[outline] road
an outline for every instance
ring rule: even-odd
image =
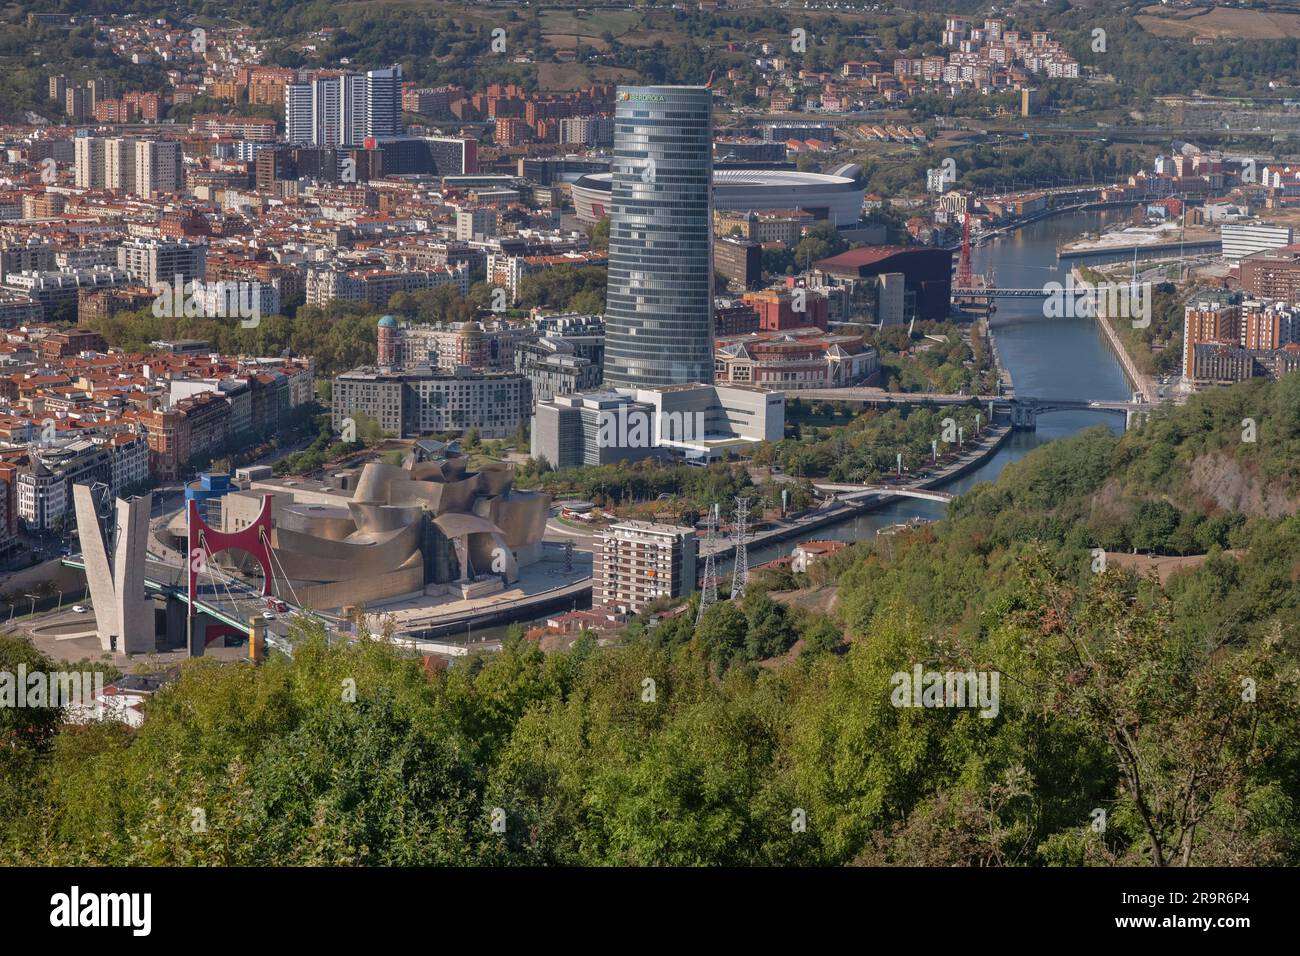
[[[906,392],[892,392],[872,387],[807,388],[787,393],[787,398],[804,398],[817,400],[917,404],[968,404],[975,400],[986,405],[989,401],[1004,402],[1011,400],[1009,395],[964,395]]]

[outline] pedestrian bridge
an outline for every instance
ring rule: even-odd
[[[951,294],[952,298],[982,298],[986,299],[999,298],[1046,298],[1050,293],[1042,288],[961,287],[951,287]]]
[[[932,501],[946,504],[952,501],[955,496],[951,494],[929,489],[888,485],[869,485],[814,482],[813,486],[815,490],[833,495],[838,498],[847,500],[870,495],[893,495]]]

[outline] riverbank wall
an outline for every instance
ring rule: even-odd
[[[1153,401],[1156,394],[1156,386],[1149,376],[1145,375],[1138,370],[1134,361],[1117,332],[1104,315],[1097,314],[1094,319],[1108,348],[1118,361],[1131,391],[1143,401]],[[1073,266],[1071,272],[1075,283],[1081,284],[1087,282],[1078,266]]]
[[[882,492],[863,501],[843,504],[818,510],[789,524],[766,530],[746,538],[746,548],[755,548],[801,537],[826,525],[836,524],[883,508],[906,497]],[[953,463],[938,474],[910,486],[918,489],[937,490],[980,467],[1002,448],[1014,430],[1011,424],[989,426],[981,437],[983,442],[977,454]],[[736,545],[730,544],[714,552],[715,559],[726,559],[734,557]]]

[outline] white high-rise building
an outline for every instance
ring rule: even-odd
[[[104,188],[133,194],[136,190],[136,140],[125,138],[112,138],[104,141]]]
[[[366,135],[376,137],[392,137],[400,135],[402,130],[401,115],[401,96],[402,74],[400,64],[386,69],[369,71],[366,75]]]
[[[341,83],[341,77],[327,77],[314,80],[312,84],[312,133],[311,144],[318,146],[337,146],[339,142]]]
[[[178,193],[182,191],[184,180],[182,169],[182,153],[180,143],[173,141],[144,140],[135,142],[135,163],[134,192],[140,196],[149,197],[166,193]]]
[[[311,84],[287,84],[285,95],[286,119],[286,140],[292,144],[332,147],[361,145],[367,136],[390,137],[399,135],[401,128],[401,67],[395,66],[363,74],[345,74],[316,78]]]
[[[104,168],[104,140],[92,137],[79,136],[74,139],[74,181],[77,188],[84,189],[99,189],[105,187]]]
[[[296,145],[309,144],[314,141],[313,110],[313,85],[295,83],[285,85],[285,102],[286,142]]]
[[[366,134],[367,99],[366,78],[361,75],[348,75],[340,78],[340,112],[337,124],[338,132],[338,142],[324,145],[358,145],[363,142]]]

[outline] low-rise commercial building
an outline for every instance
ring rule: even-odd
[[[1244,259],[1252,254],[1268,250],[1279,249],[1292,245],[1294,236],[1292,228],[1288,226],[1277,226],[1260,223],[1225,223],[1220,227],[1222,252],[1224,258],[1229,264],[1238,265]]]
[[[560,395],[536,405],[531,432],[531,454],[558,468],[592,466],[656,456],[677,456],[696,461],[712,461],[727,451],[740,452],[764,441],[777,441],[784,436],[784,393],[745,386],[691,384],[644,389],[619,389]]]

